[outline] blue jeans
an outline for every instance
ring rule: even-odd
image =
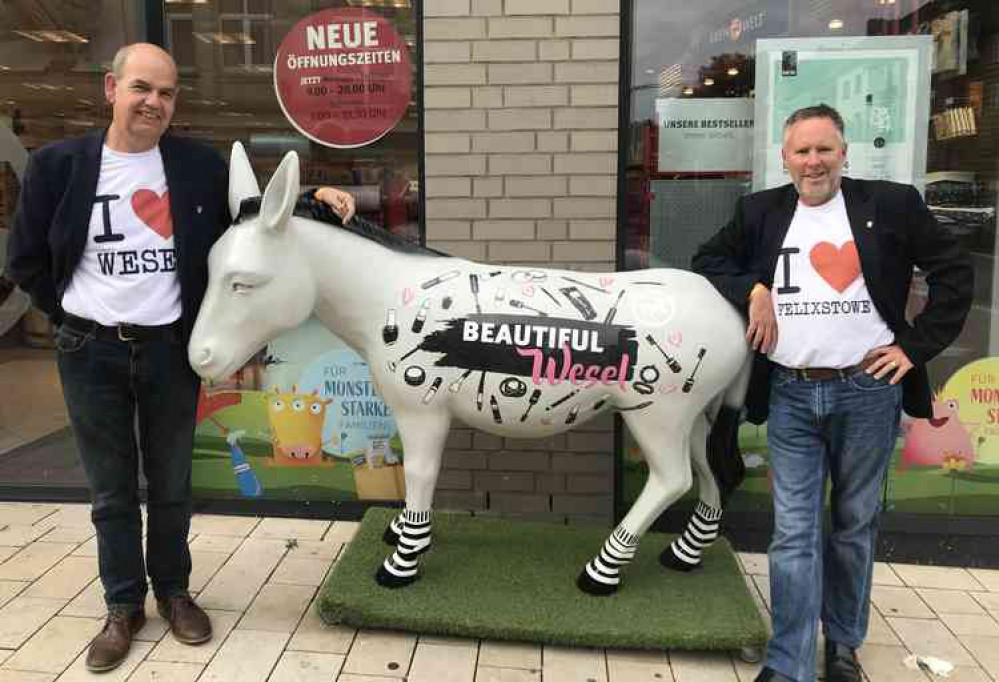
[[[775,527],[768,554],[769,560],[773,633],[767,648],[766,665],[798,682],[815,681],[817,628],[820,618],[826,638],[856,649],[861,645],[867,633],[874,547],[884,481],[896,440],[901,409],[901,387],[862,373],[824,381],[806,381],[777,366],[772,375],[767,433],[772,472]],[[830,501],[831,529],[824,532],[824,506],[827,477],[831,483]]]
[[[167,337],[146,341],[121,341],[96,338],[92,330],[66,322],[56,330],[55,341],[64,396],[91,494],[92,514],[98,541],[99,570],[108,607],[141,608],[147,592],[146,565],[155,595],[162,599],[187,590],[192,561],[187,543],[191,511],[191,461],[199,381],[188,365],[186,349],[179,330]],[[147,482],[147,537],[144,563],[138,486],[139,455]]]

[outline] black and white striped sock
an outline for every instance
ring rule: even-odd
[[[395,552],[383,562],[383,566],[386,571],[399,578],[409,578],[417,575],[418,565],[418,556],[429,549],[431,542],[432,518],[432,511],[415,512],[407,509],[400,515],[402,519],[401,530]]]
[[[699,501],[682,535],[673,541],[670,548],[675,558],[683,564],[695,567],[700,565],[703,551],[715,541],[719,534],[719,525],[722,511]]]
[[[598,556],[587,563],[585,570],[589,577],[596,582],[605,585],[617,586],[620,582],[620,569],[632,561],[636,552],[638,544],[638,537],[619,526],[606,540]]]

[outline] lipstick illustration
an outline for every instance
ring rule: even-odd
[[[531,311],[542,317],[548,317],[547,313],[541,310],[532,307],[527,305],[521,301],[516,299],[509,299],[508,304],[513,308],[530,310]]]
[[[470,376],[473,371],[472,369],[468,369],[456,380],[452,382],[449,386],[449,391],[453,393],[459,392],[462,386],[466,379]]]
[[[478,276],[474,274],[470,274],[469,277],[470,288],[474,298],[476,310],[476,313],[481,315],[482,311],[478,295],[479,293],[479,280]]]
[[[395,373],[398,363],[402,362],[414,354],[419,350],[419,345],[408,352],[404,355],[397,361],[389,361],[385,364],[387,368],[390,373]]]
[[[605,294],[609,293],[604,289],[600,287],[565,276],[562,276],[562,279],[569,282]]]
[[[398,338],[398,327],[396,323],[396,312],[393,308],[387,311],[387,316],[385,325],[383,326],[382,333],[383,340],[386,345],[391,345],[395,343]]]
[[[445,272],[444,274],[426,281],[421,284],[421,288],[425,290],[429,289],[437,285],[455,278],[460,275],[460,271],[456,270]]]
[[[611,325],[616,315],[618,309],[618,305],[626,290],[622,290],[619,294],[613,306],[608,313],[603,322],[604,325]]]
[[[580,405],[576,405],[571,408],[566,418],[565,423],[567,425],[574,423],[576,419],[580,409]]]
[[[494,422],[498,424],[502,424],[502,416],[500,412],[499,405],[495,395],[490,395],[490,404],[494,421]]]
[[[702,360],[706,353],[706,348],[702,347],[698,349],[697,361],[693,370],[684,382],[682,388],[682,392],[689,393],[692,389],[694,385],[696,373],[698,370]]]
[[[441,300],[441,305],[442,309],[446,310],[450,308],[453,302],[451,295],[447,295]]]
[[[529,403],[527,408],[520,418],[521,422],[525,422],[532,408],[536,405],[540,398],[541,394],[541,389],[535,389],[532,393],[529,399]]]
[[[575,389],[569,393],[555,401],[555,402],[546,407],[546,412],[553,410],[573,397],[579,393],[581,389]]]
[[[486,372],[482,371],[480,378],[476,395],[476,402],[478,411],[482,410],[484,394],[484,383]]]
[[[646,335],[646,341],[660,352],[664,357],[669,367],[674,373],[678,373],[682,371],[682,367],[676,359],[665,352],[663,348],[659,345],[651,334]]]
[[[505,298],[506,293],[505,288],[501,287],[496,290],[494,297],[495,304],[501,304]]]
[[[422,400],[422,404],[428,404],[435,396],[443,381],[442,377],[438,376],[434,380],[424,396]]]
[[[608,395],[604,395],[593,404],[592,409],[597,410],[601,409],[607,402],[610,396]]]
[[[413,322],[411,329],[413,333],[419,333],[423,328],[431,303],[431,299],[427,298],[422,303]]]
[[[542,292],[551,300],[554,302],[557,307],[562,307],[561,304],[553,294],[543,287],[539,287]]]

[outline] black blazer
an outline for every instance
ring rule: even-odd
[[[904,408],[911,417],[932,417],[931,393],[925,365],[958,337],[970,308],[973,292],[973,274],[969,259],[954,237],[937,223],[914,187],[897,183],[842,178],[842,191],[864,278],[874,305],[895,336],[895,341],[916,366],[903,378]],[[748,316],[748,295],[757,281],[771,288],[778,256],[799,199],[794,186],[790,185],[751,194],[738,199],[733,219],[694,254],[692,269],[708,278],[721,293],[744,314]],[[770,362],[757,352],[747,400],[750,421],[759,424],[767,419]],[[905,318],[905,309],[914,266],[925,272],[929,291],[926,307],[910,324]]]
[[[106,130],[98,130],[85,135],[50,144],[32,153],[25,172],[14,222],[8,245],[7,275],[33,297],[33,303],[57,325],[62,318],[61,299],[84,252],[100,168],[102,148]],[[225,162],[215,150],[200,142],[167,134],[159,142],[167,182],[177,258],[177,273],[181,288],[182,318],[185,344],[191,332],[207,283],[207,258],[210,248],[230,222],[228,206],[228,171]]]

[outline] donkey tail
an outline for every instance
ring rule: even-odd
[[[718,396],[710,408],[711,425],[707,441],[707,458],[710,469],[719,489],[723,506],[728,497],[740,486],[745,477],[745,465],[738,444],[738,431],[741,413],[748,387],[754,359],[754,353],[748,353],[742,367],[725,390]]]

